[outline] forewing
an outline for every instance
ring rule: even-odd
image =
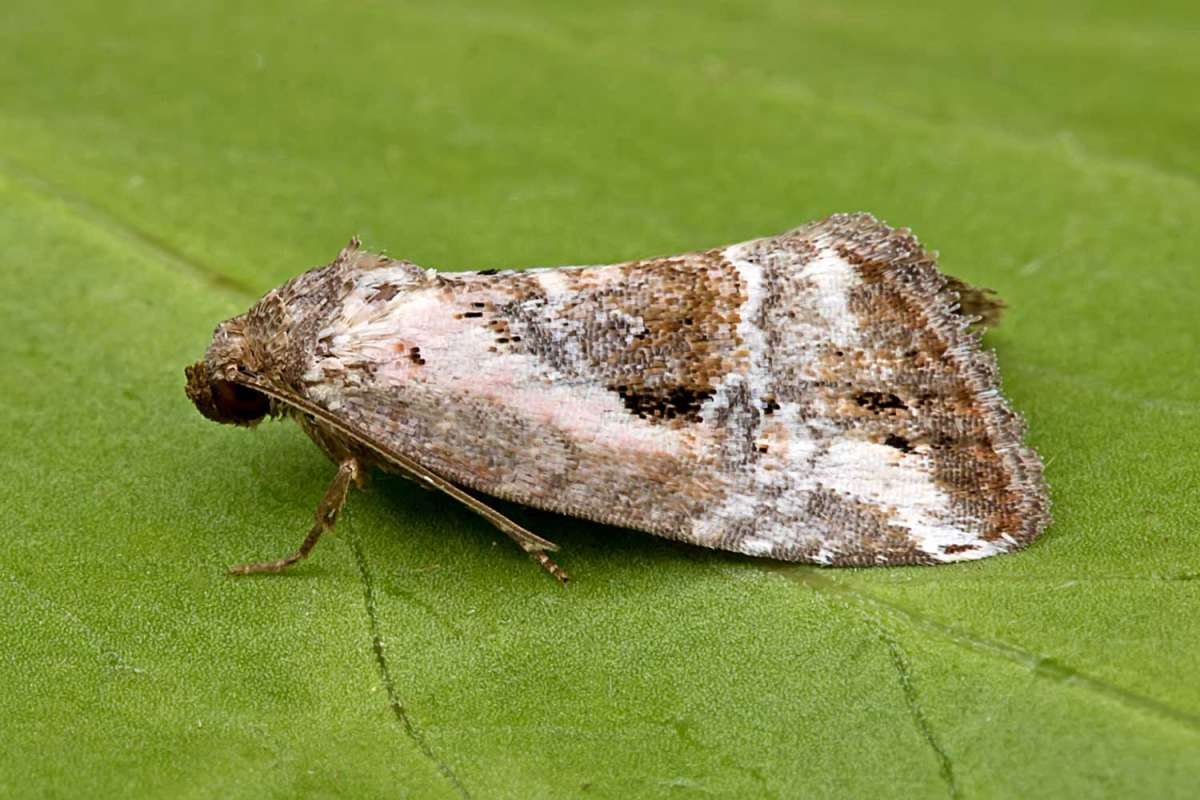
[[[342,310],[323,327],[300,391],[321,407],[455,483],[520,503],[723,549],[819,563],[912,563],[979,557],[1025,544],[1046,524],[1045,497],[1038,457],[1021,444],[1021,424],[999,395],[993,361],[967,332],[953,292],[912,237],[863,215],[835,217],[788,234],[711,251],[603,267],[432,276],[422,285],[394,291],[386,267],[356,272]]]

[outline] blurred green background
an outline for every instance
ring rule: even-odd
[[[903,9],[889,3],[419,3],[9,2],[0,23],[0,628],[0,795],[13,796],[798,797],[1193,796],[1200,781],[1200,336],[1200,13],[1194,3],[931,4]],[[986,338],[1049,469],[1056,523],[1036,545],[1019,555],[939,568],[833,571],[767,564],[511,507],[517,519],[557,541],[576,584],[564,591],[478,517],[395,479],[352,497],[337,534],[286,577],[227,580],[227,564],[281,555],[298,543],[333,469],[293,425],[267,425],[251,433],[205,422],[184,398],[182,367],[201,356],[214,325],[298,271],[328,261],[349,237],[438,269],[597,263],[712,246],[781,231],[827,213],[860,209],[915,229],[951,273],[998,290],[1011,304],[1005,323]]]

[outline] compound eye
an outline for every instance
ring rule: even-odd
[[[224,420],[240,424],[247,424],[259,420],[269,412],[270,404],[267,396],[249,387],[240,384],[220,380],[212,382],[211,392],[216,411]]]

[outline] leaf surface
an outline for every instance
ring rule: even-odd
[[[548,797],[711,796],[1190,796],[1200,779],[1200,336],[1200,157],[1196,148],[1200,17],[1194,9],[1149,3],[1027,5],[964,15],[954,4],[902,10],[887,4],[605,4],[592,9],[531,2],[504,5],[122,3],[11,3],[0,31],[0,454],[0,669],[0,795]],[[563,591],[482,520],[408,483],[384,478],[351,499],[336,536],[287,576],[228,580],[226,565],[281,555],[298,545],[333,468],[292,425],[242,431],[208,424],[183,397],[182,367],[201,356],[213,326],[300,270],[329,260],[350,235],[426,266],[448,269],[614,262],[773,234],[827,213],[862,209],[917,231],[948,272],[999,291],[1011,312],[987,340],[1048,467],[1056,524],[1027,552],[953,567],[831,571],[745,559],[516,508],[514,516],[562,546],[560,561],[578,580]]]

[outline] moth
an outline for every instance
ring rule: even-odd
[[[708,547],[775,559],[831,565],[929,564],[982,558],[1025,546],[1050,522],[1042,462],[1023,442],[1024,424],[1001,395],[994,355],[981,349],[977,324],[993,322],[1002,304],[990,293],[941,274],[910,231],[889,227],[868,214],[834,215],[784,234],[719,248],[606,266],[443,273],[366,251],[353,239],[331,264],[301,274],[265,295],[250,311],[219,324],[204,359],[186,369],[187,395],[208,419],[248,427],[268,418],[290,417],[338,467],[298,551],[282,559],[233,567],[233,574],[280,571],[306,557],[324,531],[333,527],[350,488],[371,468],[402,474],[477,511],[559,580],[568,578],[548,554],[558,547],[498,512],[481,495]]]

